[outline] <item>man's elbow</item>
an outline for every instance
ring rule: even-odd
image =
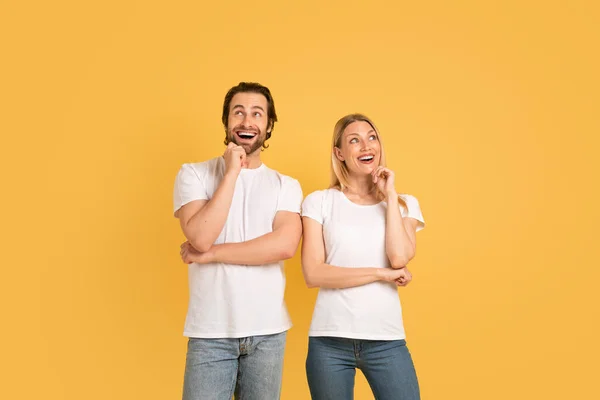
[[[298,245],[298,242],[295,241],[293,242],[288,243],[284,246],[282,246],[279,256],[280,256],[281,260],[286,260],[292,258],[296,253]]]
[[[195,238],[189,240],[191,245],[198,251],[202,253],[209,251],[212,246],[212,244],[205,240],[202,240],[202,238]]]
[[[278,258],[283,261],[283,260],[287,260],[292,258],[294,256],[295,252],[290,250],[291,249],[282,249],[280,253],[279,254]]]

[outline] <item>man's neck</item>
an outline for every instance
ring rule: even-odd
[[[249,169],[255,169],[261,166],[262,162],[260,156],[260,150],[258,150],[258,151],[249,155],[247,155],[246,160],[248,164],[247,167]]]

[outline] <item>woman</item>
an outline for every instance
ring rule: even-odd
[[[396,286],[405,286],[413,279],[406,266],[415,254],[416,232],[425,226],[417,199],[408,195],[398,195],[394,187],[395,174],[386,167],[382,142],[374,123],[364,115],[352,114],[339,119],[334,129],[332,152],[332,181],[330,189],[313,192],[305,199],[302,208],[304,235],[302,249],[302,267],[307,286],[320,288],[309,333],[309,346],[306,367],[311,396],[314,400],[335,399],[353,399],[355,368],[360,369],[367,379],[376,399],[412,400],[420,398],[418,383],[412,360],[406,345],[400,303]]]

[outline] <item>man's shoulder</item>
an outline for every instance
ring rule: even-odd
[[[284,183],[298,184],[299,186],[299,181],[291,176],[282,173],[265,165],[265,172],[275,177],[280,181]]]
[[[198,169],[209,169],[219,165],[223,162],[223,158],[219,156],[208,160],[196,162],[193,162],[185,164],[193,168]]]
[[[203,161],[197,162],[192,162],[183,164],[182,168],[186,168],[192,170],[196,175],[201,176],[205,176],[209,173],[214,174],[220,169],[222,168],[223,161],[223,157],[216,157],[211,159]]]

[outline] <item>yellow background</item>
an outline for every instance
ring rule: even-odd
[[[223,152],[220,113],[225,92],[240,81],[259,81],[272,89],[280,119],[263,159],[268,165],[300,180],[305,194],[328,185],[329,139],[336,119],[356,110],[372,117],[384,135],[390,166],[397,172],[398,190],[418,196],[428,225],[420,235],[412,285],[401,290],[409,343],[419,375],[423,399],[600,399],[597,381],[599,356],[598,243],[599,108],[598,7],[594,1],[343,1],[262,2],[138,1],[10,1],[0,4],[1,67],[1,264],[0,399],[180,399],[186,342],[181,333],[187,304],[187,268],[179,261],[178,248],[183,237],[172,214],[172,187],[180,164],[208,159]],[[317,291],[304,287],[298,254],[287,265],[287,302],[295,325],[288,335],[282,399],[308,399],[304,367],[308,328]],[[356,399],[372,399],[365,379],[358,373]]]

